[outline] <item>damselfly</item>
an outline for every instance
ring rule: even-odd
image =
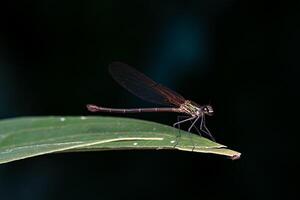
[[[138,97],[146,101],[171,107],[143,108],[122,109],[110,108],[102,107],[91,104],[87,105],[88,110],[92,112],[99,112],[122,113],[131,113],[154,112],[173,112],[185,114],[189,118],[177,122],[172,125],[175,127],[181,124],[189,121],[192,122],[188,129],[189,133],[193,127],[197,130],[201,136],[201,132],[207,134],[213,141],[214,138],[206,126],[205,121],[205,115],[212,116],[214,112],[212,107],[209,105],[199,105],[192,101],[188,100],[184,98],[179,94],[168,88],[162,85],[157,83],[135,69],[126,64],[118,62],[114,62],[109,66],[109,70],[112,76],[119,84],[132,93]],[[201,118],[199,130],[195,124]]]

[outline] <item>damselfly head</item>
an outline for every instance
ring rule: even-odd
[[[203,113],[208,115],[211,116],[215,113],[214,112],[212,106],[208,105],[206,105],[201,108]]]

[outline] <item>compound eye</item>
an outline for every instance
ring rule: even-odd
[[[206,112],[208,112],[208,108],[206,107],[205,107],[202,109]]]

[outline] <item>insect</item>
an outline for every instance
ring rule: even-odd
[[[183,114],[189,118],[177,122],[172,125],[175,127],[181,124],[189,121],[192,122],[188,129],[189,133],[193,127],[194,127],[201,136],[201,132],[202,132],[209,136],[213,141],[216,141],[206,126],[205,121],[205,115],[212,116],[214,112],[212,107],[209,105],[199,105],[192,101],[186,99],[176,92],[162,85],[157,83],[149,78],[145,75],[133,68],[126,64],[119,62],[113,62],[109,67],[109,71],[113,78],[122,86],[130,92],[142,99],[149,102],[162,105],[168,106],[170,107],[142,108],[121,109],[101,107],[96,105],[90,104],[87,105],[88,110],[92,112],[126,113],[158,112],[174,112]],[[200,131],[195,125],[200,118]]]

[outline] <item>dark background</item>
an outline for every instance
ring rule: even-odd
[[[37,157],[0,165],[0,199],[164,199],[292,199],[297,192],[293,182],[296,176],[299,133],[296,128],[297,122],[296,101],[299,91],[297,85],[299,61],[300,29],[299,5],[286,1],[279,2],[223,0],[201,1],[141,1],[93,0],[79,1],[63,0],[19,1],[12,0],[0,2],[0,118],[23,116],[52,115],[88,115],[84,104],[93,103],[109,107],[153,106],[136,98],[117,85],[109,75],[107,68],[112,61],[120,61],[130,64],[159,82],[177,91],[187,98],[202,104],[211,103],[217,113],[208,119],[208,125],[219,142],[243,153],[240,160],[232,161],[220,156],[174,151],[130,151],[56,154]],[[177,119],[175,114],[138,114],[128,116],[171,124]]]

